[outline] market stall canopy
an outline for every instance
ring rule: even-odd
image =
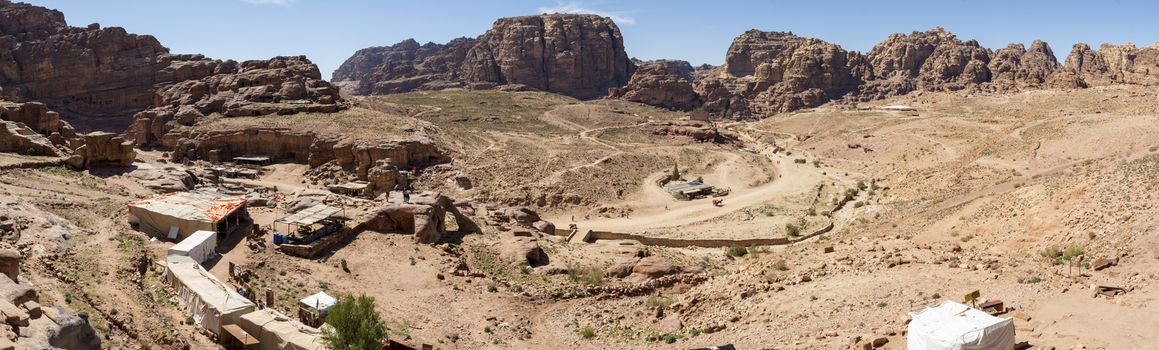
[[[320,292],[300,300],[300,305],[319,311],[323,311],[327,310],[337,303],[337,299],[334,297],[329,295],[324,292]]]
[[[311,225],[332,216],[342,210],[341,209],[323,204],[317,204],[282,218],[276,220],[277,222],[285,224],[304,225]]]

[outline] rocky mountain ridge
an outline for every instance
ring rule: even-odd
[[[83,27],[70,27],[60,11],[4,0],[0,2],[0,99],[16,102],[41,102],[60,114],[62,118],[82,130],[123,131],[133,120],[133,114],[152,108],[168,109],[183,105],[194,105],[199,112],[248,115],[310,111],[334,111],[341,107],[338,90],[323,80],[315,65],[303,57],[278,57],[270,60],[241,62],[209,59],[201,55],[174,55],[153,36],[131,34],[118,27],[103,28],[96,23]]]
[[[621,31],[611,19],[594,15],[546,14],[533,16],[502,18],[496,21],[491,29],[477,38],[459,38],[445,44],[418,44],[412,38],[388,47],[374,47],[358,51],[334,72],[333,80],[347,92],[360,95],[397,93],[418,90],[435,90],[455,87],[529,89],[553,92],[580,98],[594,98],[606,95],[609,89],[627,84],[635,66],[625,53]]]
[[[677,110],[703,109],[714,114],[738,117],[763,116],[817,106],[833,100],[871,101],[918,91],[960,91],[993,92],[1043,88],[1077,88],[1113,84],[1159,84],[1159,47],[1103,44],[1097,51],[1084,44],[1076,44],[1062,65],[1048,43],[1037,39],[1028,46],[1018,43],[994,50],[983,47],[975,40],[963,40],[943,28],[891,35],[867,52],[848,51],[836,44],[787,32],[748,31],[735,38],[721,67],[701,66],[694,68],[684,60],[624,61],[621,35],[610,19],[589,15],[556,15],[502,18],[485,34],[477,38],[458,38],[446,44],[421,43],[409,39],[393,46],[361,49],[334,72],[335,84],[353,94],[368,95],[451,88],[483,89],[488,88],[529,89],[556,92],[580,98],[611,97]]]
[[[964,40],[940,27],[927,31],[891,35],[864,54],[845,50],[834,44],[811,38],[804,38],[788,33],[751,30],[736,38],[726,55],[726,64],[703,75],[693,85],[706,110],[720,115],[763,116],[816,106],[832,100],[869,101],[902,95],[914,91],[959,91],[994,92],[1041,88],[1078,88],[1114,84],[1132,84],[1153,85],[1159,83],[1159,47],[1138,48],[1131,44],[1119,45],[1104,44],[1096,51],[1085,44],[1076,44],[1064,63],[1060,65],[1048,43],[1035,40],[1028,49],[1022,44],[1013,44],[995,51],[981,46],[976,40]]]

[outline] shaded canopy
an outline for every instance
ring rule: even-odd
[[[310,225],[332,216],[342,210],[341,209],[323,204],[317,204],[290,215],[277,219],[277,222],[285,224]]]

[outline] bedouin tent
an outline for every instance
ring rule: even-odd
[[[281,313],[271,309],[263,309],[242,315],[239,322],[240,327],[248,333],[258,338],[261,345],[260,350],[317,350],[324,349],[324,343],[320,330],[305,325]]]
[[[169,249],[167,255],[172,256],[187,256],[199,263],[203,263],[214,255],[217,241],[217,233],[213,231],[208,231],[202,230],[193,233]]]
[[[1013,350],[1015,343],[1015,328],[1012,319],[995,317],[984,312],[950,300],[942,304],[916,313],[911,313],[912,319],[908,326],[907,349],[940,350]]]
[[[135,201],[129,203],[129,214],[138,221],[140,231],[156,236],[174,239],[183,238],[199,230],[216,231],[218,222],[244,207],[247,201],[243,198],[229,196],[221,193],[205,191],[171,193]]]
[[[167,267],[166,282],[176,289],[179,301],[184,305],[187,314],[193,317],[195,322],[216,335],[221,336],[221,325],[237,324],[241,316],[256,309],[255,304],[234,291],[203,268],[198,263],[188,256],[168,256],[167,261]]]

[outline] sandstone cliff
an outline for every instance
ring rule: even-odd
[[[457,39],[445,45],[433,44],[420,45],[411,39],[388,47],[377,47],[360,50],[335,71],[333,80],[348,91],[358,94],[382,94],[453,87],[488,88],[503,85],[519,85],[527,88],[558,93],[579,98],[592,98],[606,95],[608,89],[626,85],[634,68],[625,51],[619,29],[611,19],[594,15],[546,14],[545,15],[504,18],[497,20],[491,29],[476,39]]]
[[[1126,84],[1159,85],[1159,43],[1153,44],[1149,47],[1139,48],[1130,43],[1122,45],[1102,44],[1098,51],[1092,50],[1087,44],[1080,43],[1074,45],[1071,52],[1066,59],[1065,70],[1077,77],[1082,85],[1096,86],[1114,84]]]
[[[798,37],[789,33],[749,31],[737,37],[727,53],[725,66],[699,74],[694,86],[705,109],[718,115],[761,116],[815,106],[833,100],[870,101],[917,91],[947,91],[996,92],[1035,88],[1071,88],[1113,84],[1159,84],[1159,45],[1139,49],[1133,45],[1102,45],[1097,51],[1084,44],[1075,45],[1064,65],[1060,65],[1049,45],[1042,41],[1034,41],[1028,50],[1023,44],[1012,44],[996,51],[982,47],[974,40],[964,41],[941,27],[927,31],[891,35],[865,54],[845,51],[838,46],[815,39]]]
[[[849,54],[839,46],[817,39],[800,37],[788,32],[765,32],[751,29],[735,39],[727,52],[725,65],[717,69],[717,73],[708,73],[697,85],[698,91],[710,112],[727,114],[732,113],[765,115],[819,105],[846,92],[851,86],[852,79],[847,61]]]
[[[662,60],[637,63],[638,67],[628,84],[624,87],[611,89],[609,93],[610,97],[633,101],[664,108],[687,111],[699,106],[699,97],[693,89],[694,71],[693,67],[686,61]]]
[[[321,79],[316,67],[303,58],[283,58],[242,63],[214,60],[198,55],[173,55],[152,36],[131,34],[120,28],[102,28],[96,23],[83,28],[68,26],[61,12],[26,4],[0,1],[0,98],[19,102],[38,101],[59,112],[63,118],[82,130],[121,131],[131,123],[133,114],[151,107],[161,107],[202,102],[222,111],[239,110],[244,114],[333,109],[339,99],[337,90]],[[282,102],[288,107],[250,106]]]

